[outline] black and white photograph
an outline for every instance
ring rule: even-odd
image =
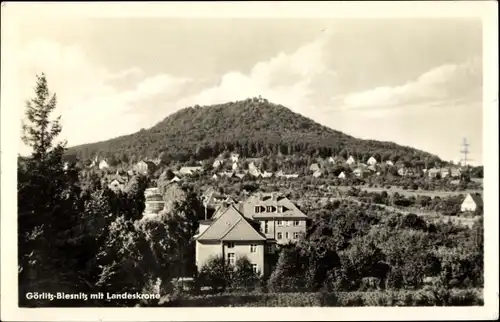
[[[2,3],[2,212],[2,306],[17,313],[2,313],[2,320],[172,320],[174,310],[185,309],[178,320],[235,320],[312,319],[324,309],[332,309],[315,319],[347,319],[333,309],[379,309],[363,318],[370,320],[383,318],[390,308],[449,309],[447,318],[461,318],[464,311],[488,319],[498,318],[498,30],[497,2],[447,2],[353,3],[317,2],[281,2],[171,3]],[[116,309],[115,318],[92,309]],[[417,316],[401,313],[400,318],[411,319]],[[288,308],[282,315],[270,310]],[[36,313],[41,307],[54,313]],[[265,308],[267,314],[251,312]]]

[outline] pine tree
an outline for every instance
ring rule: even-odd
[[[32,154],[26,158],[19,158],[18,175],[18,254],[20,298],[23,298],[23,291],[29,290],[34,291],[59,287],[58,291],[63,291],[61,284],[66,286],[74,283],[69,281],[73,266],[77,259],[73,248],[74,238],[71,231],[78,225],[77,216],[79,209],[78,197],[80,193],[78,182],[79,175],[77,169],[72,166],[65,170],[63,156],[65,149],[65,143],[55,142],[56,137],[61,133],[60,118],[50,121],[51,113],[56,109],[56,95],[50,95],[45,75],[38,76],[35,91],[35,97],[27,102],[26,115],[26,120],[23,124],[23,140],[32,150]],[[36,281],[36,287],[32,284]]]

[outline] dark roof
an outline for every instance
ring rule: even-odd
[[[483,200],[481,195],[477,194],[473,194],[471,193],[470,195],[471,197],[474,201],[477,206],[483,206]]]

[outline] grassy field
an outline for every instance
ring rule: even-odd
[[[450,221],[455,224],[460,225],[472,227],[474,223],[480,216],[471,217],[467,216],[452,216],[444,215],[441,213],[433,211],[422,211],[421,209],[412,207],[402,209],[387,205],[377,204],[377,206],[382,207],[392,212],[395,212],[407,215],[405,214],[413,213],[424,218],[428,222],[432,223],[441,222],[446,222]],[[346,196],[341,197],[322,197],[314,199],[312,198],[308,199],[308,204],[325,204],[329,201],[332,202],[337,200],[339,201],[343,201],[347,200],[355,202],[359,204],[363,204],[364,202],[354,197]],[[304,203],[298,202],[299,205],[303,205]]]
[[[408,196],[412,196],[423,195],[433,197],[437,196],[441,197],[445,197],[459,195],[465,195],[469,193],[475,193],[477,192],[482,194],[484,192],[481,190],[475,190],[453,191],[443,191],[435,190],[437,191],[415,190],[405,190],[400,187],[391,187],[388,189],[384,187],[379,187],[357,186],[340,186],[334,187],[342,191],[348,191],[352,187],[363,190],[369,192],[378,192],[387,191],[388,194],[392,194],[396,192],[402,195]]]

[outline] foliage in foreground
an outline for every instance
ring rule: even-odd
[[[305,307],[318,306],[341,307],[378,306],[480,306],[484,305],[482,293],[475,289],[459,290],[450,290],[435,288],[431,289],[412,291],[404,290],[404,291],[350,292],[325,292],[303,293],[270,293],[222,294],[198,296],[183,296],[169,302],[166,306],[185,307],[279,307]]]

